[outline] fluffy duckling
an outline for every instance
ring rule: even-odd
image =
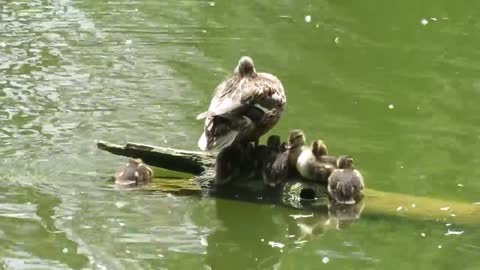
[[[205,119],[204,131],[198,142],[199,148],[204,151],[217,151],[235,143],[242,143],[255,142],[256,147],[260,137],[274,127],[279,120],[286,103],[286,97],[283,86],[279,79],[272,74],[264,73],[257,73],[254,66],[253,60],[247,56],[243,56],[239,61],[232,77],[222,82],[216,89],[209,108],[207,111],[198,115],[197,119]]]
[[[311,149],[313,154],[317,160],[318,161],[322,163],[326,163],[336,167],[337,161],[337,157],[328,155],[328,150],[326,144],[321,140],[316,140],[312,142]]]
[[[251,172],[255,169],[252,160],[254,155],[253,148],[251,144],[234,144],[227,147],[221,150],[217,156],[216,160],[215,169],[215,176],[214,183],[217,185],[222,185],[227,183],[234,179],[244,176],[246,172]]]
[[[335,168],[332,164],[322,162],[316,157],[318,156],[320,158],[327,154],[327,150],[326,146],[323,141],[319,140],[315,140],[312,144],[311,148],[307,148],[302,151],[297,160],[296,166],[297,170],[302,177],[307,179],[327,184],[328,178]]]
[[[308,149],[305,146],[306,139],[305,135],[303,131],[298,129],[295,129],[290,132],[288,142],[288,162],[291,173],[292,172],[296,171],[298,157],[299,157],[303,150]]]
[[[126,186],[137,186],[144,185],[150,183],[153,177],[153,171],[146,165],[145,165],[141,159],[130,159],[121,172],[117,174],[115,182],[117,185]]]
[[[282,146],[280,136],[276,135],[272,135],[268,137],[266,145],[258,145],[255,149],[255,162],[258,163],[258,168],[262,167],[262,163],[267,159],[270,154],[280,152],[280,150]]]
[[[265,157],[262,168],[262,178],[266,186],[274,187],[282,182],[286,180],[289,174],[289,170],[288,161],[289,161],[287,148],[285,144],[280,143],[280,137],[276,136],[277,137],[268,140],[267,145],[269,149],[268,153]]]
[[[331,197],[336,203],[345,204],[354,204],[360,200],[362,196],[362,192],[364,188],[364,183],[363,178],[359,171],[355,169],[354,162],[352,158],[348,156],[339,156],[337,163],[337,169],[334,170],[328,179],[328,191]]]

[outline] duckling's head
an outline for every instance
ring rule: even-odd
[[[337,168],[342,169],[354,169],[354,160],[350,156],[342,155],[344,156],[340,156],[337,161]]]
[[[303,131],[298,129],[295,129],[290,132],[289,138],[288,143],[289,141],[290,148],[293,148],[305,145],[305,141],[306,141],[305,135]]]
[[[254,67],[254,63],[252,59],[248,56],[242,56],[239,61],[237,66],[234,72],[240,74],[241,77],[248,76],[253,74],[256,72]]]
[[[272,135],[268,137],[267,142],[267,146],[274,149],[280,149],[281,145],[281,140],[280,136],[276,135]]]
[[[328,154],[328,150],[326,144],[321,140],[316,140],[312,142],[311,149],[315,157],[319,157]]]

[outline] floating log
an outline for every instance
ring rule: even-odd
[[[133,143],[128,143],[124,146],[123,146],[102,141],[97,141],[97,146],[99,149],[104,150],[116,155],[124,156],[134,158],[141,158],[146,164],[174,171],[187,173],[195,175],[199,175],[205,172],[213,169],[216,155],[204,152],[183,150]]]
[[[290,207],[316,210],[321,209],[327,209],[328,203],[325,187],[314,183],[304,182],[299,179],[294,179],[275,189],[265,187],[262,181],[235,181],[226,188],[216,189],[210,187],[206,190],[200,186],[206,181],[192,181],[192,176],[187,179],[165,179],[153,182],[149,189],[154,189],[186,195],[198,194],[202,196],[206,194],[221,197],[249,201],[283,204]],[[362,215],[391,215],[404,217],[417,220],[445,221],[466,224],[480,224],[480,205],[473,203],[450,201],[415,196],[367,189],[365,193],[365,205]],[[125,146],[99,141],[96,146],[100,149],[117,155],[134,158],[140,158],[147,164],[165,169],[194,175],[198,179],[208,180],[208,182],[212,180],[216,154],[195,151],[191,151],[132,143],[127,143]],[[316,202],[312,207],[307,198],[321,198],[320,203]]]

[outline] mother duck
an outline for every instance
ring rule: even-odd
[[[232,144],[254,142],[257,147],[259,138],[270,130],[278,122],[286,104],[286,98],[283,86],[279,79],[274,75],[266,73],[257,73],[255,69],[253,60],[247,56],[243,56],[239,61],[232,77],[222,82],[215,90],[209,109],[205,112],[198,115],[196,119],[205,119],[204,131],[198,142],[199,148],[204,151],[218,151]]]

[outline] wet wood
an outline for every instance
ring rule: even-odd
[[[208,153],[196,151],[191,151],[169,148],[133,143],[128,143],[124,146],[102,141],[98,141],[97,146],[99,149],[104,150],[116,155],[134,158],[141,158],[146,164],[162,168],[169,170],[187,173],[195,175],[199,175],[207,171],[212,170],[215,162],[215,155]]]

